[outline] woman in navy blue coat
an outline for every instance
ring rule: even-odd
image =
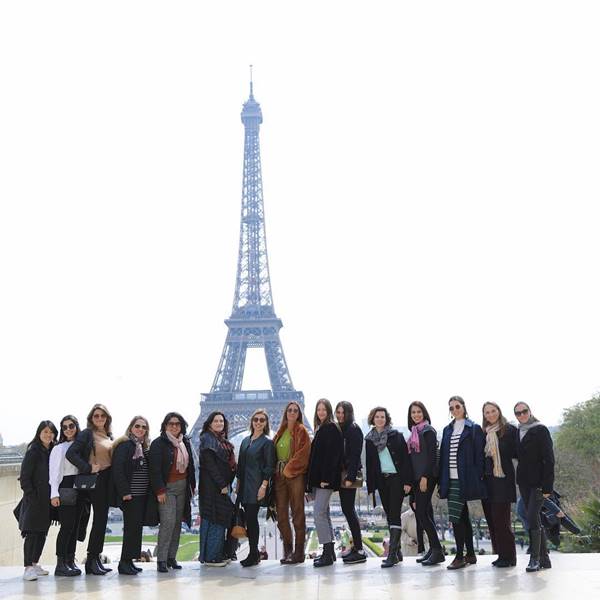
[[[440,498],[448,498],[449,517],[453,527],[457,550],[455,559],[447,568],[452,570],[463,568],[469,564],[475,564],[477,560],[475,555],[473,543],[473,532],[468,509],[467,501],[487,498],[487,493],[484,481],[484,456],[485,440],[482,428],[468,418],[465,402],[460,396],[454,396],[448,401],[453,420],[444,428],[440,454],[440,469],[439,492]],[[466,557],[463,553],[466,545]]]

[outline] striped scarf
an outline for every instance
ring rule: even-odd
[[[497,432],[500,430],[500,424],[497,422],[496,424],[486,427],[486,434],[485,454],[487,457],[491,457],[493,464],[493,477],[504,478],[505,474],[502,469],[498,438]]]

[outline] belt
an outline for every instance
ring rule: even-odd
[[[288,461],[277,461],[276,469],[278,474],[282,474],[284,470],[286,465],[287,465]]]
[[[397,473],[384,473],[382,472],[381,474],[384,478],[395,477],[396,477],[400,475]]]

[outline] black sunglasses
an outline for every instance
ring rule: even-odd
[[[253,422],[259,422],[263,423],[266,422],[266,418],[262,417],[254,417],[253,420]]]
[[[63,424],[62,426],[62,430],[65,431],[76,428],[76,425],[73,423],[69,423],[67,424]]]
[[[515,416],[517,416],[518,417],[526,414],[529,413],[529,409],[524,409],[520,411],[515,410],[514,412]]]

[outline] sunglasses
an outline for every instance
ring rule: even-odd
[[[254,417],[253,420],[253,422],[257,422],[264,423],[266,422],[266,418],[264,417]]]
[[[458,410],[463,407],[461,406],[463,405],[458,404],[456,405],[450,406],[450,410],[453,411]]]
[[[146,425],[134,424],[133,427],[134,428],[146,430],[149,428]]]
[[[70,423],[68,424],[63,424],[62,426],[62,430],[65,431],[73,429],[76,429],[76,425],[74,423]]]
[[[529,413],[529,409],[524,409],[520,411],[515,410],[514,412],[515,416],[520,417],[518,416],[527,415],[525,414]]]
[[[181,424],[178,420],[177,422],[169,421],[167,424],[167,426],[181,426]]]

